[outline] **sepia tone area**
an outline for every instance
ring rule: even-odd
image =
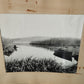
[[[1,2],[0,7],[0,13],[26,13],[24,14],[31,13],[39,13],[44,14],[42,13],[46,14],[44,13],[51,14],[62,14],[60,13],[65,14],[84,14],[84,5],[83,7],[84,3],[84,0],[0,0],[0,4]]]
[[[0,84],[84,84],[84,30],[83,29],[82,42],[81,42],[80,56],[79,56],[79,63],[78,63],[78,73],[77,74],[41,73],[38,72],[38,75],[37,72],[36,73],[32,73],[30,72],[30,73],[19,73],[17,74],[17,73],[13,73],[12,75],[11,73],[8,74],[5,72],[5,67],[4,67],[4,58],[3,58],[3,53],[2,53],[2,43],[1,43],[1,38],[0,38]],[[38,8],[38,13],[47,13],[50,14],[51,12],[52,14],[84,14],[84,0],[75,0],[73,1],[73,0],[40,0],[39,4],[40,3]],[[21,0],[9,0],[9,1],[17,1],[15,2],[15,5],[10,6],[9,4],[12,4],[8,2],[8,0],[0,0],[0,13],[37,13],[36,11],[37,9],[35,10],[33,8],[34,5],[33,4],[30,5],[31,6],[31,10],[30,9],[28,9],[28,7],[24,10],[24,11],[21,11],[22,9],[24,9],[23,5],[24,3],[22,2],[22,5],[20,6],[17,3],[18,3],[18,1],[21,1]],[[31,12],[25,12],[26,9],[27,11],[31,11]],[[56,10],[52,10],[54,7]],[[33,9],[33,12],[31,10]],[[24,2],[25,0],[23,0]],[[32,0],[33,2],[34,0]],[[26,5],[24,5],[25,7]],[[44,4],[44,3],[46,3]],[[56,5],[56,4],[58,4]],[[42,11],[40,12],[40,11]],[[31,1],[31,0],[30,0]],[[36,2],[37,3],[37,2]],[[16,5],[17,4],[17,5]],[[53,5],[54,4],[54,5]]]

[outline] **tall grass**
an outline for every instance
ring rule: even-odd
[[[62,69],[61,65],[58,64],[58,62],[57,64],[55,60],[51,59],[37,59],[29,57],[30,58],[28,58],[24,60],[19,60],[21,61],[17,60],[13,60],[12,62],[5,62],[6,70],[8,72],[29,72],[27,71],[32,72],[37,72],[35,71],[40,72],[59,72],[64,73],[62,72],[69,73],[75,73],[77,68],[77,65],[75,65],[67,69]]]

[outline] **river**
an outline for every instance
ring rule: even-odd
[[[78,63],[77,62],[77,61],[73,59],[75,58],[72,58],[72,61],[69,61],[58,57],[53,55],[54,51],[51,51],[47,49],[38,47],[35,47],[28,45],[29,46],[21,45],[16,46],[18,47],[17,51],[16,51],[9,56],[10,57],[6,56],[5,57],[5,61],[11,61],[15,59],[22,60],[20,59],[25,59],[32,56],[32,58],[39,59],[46,59],[44,58],[48,59],[52,59],[56,61],[57,63],[61,64],[61,65],[63,68],[67,68],[73,66],[73,65]]]

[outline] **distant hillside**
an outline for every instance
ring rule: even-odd
[[[80,39],[76,39],[68,38],[52,38],[47,40],[41,41],[33,41],[29,44],[34,45],[43,45],[56,46],[79,46],[80,44]]]
[[[79,46],[80,44],[80,39],[66,38],[56,38],[42,37],[35,37],[23,38],[11,39],[3,38],[2,36],[2,41],[3,45],[8,45],[20,43],[20,44],[23,43],[21,44],[25,43],[23,44],[28,43],[29,44],[30,43],[32,45],[48,45],[51,46],[49,45],[54,46],[63,46],[74,45],[75,47],[75,45]]]
[[[33,41],[42,41],[50,39],[49,37],[29,37],[27,38],[19,38],[13,39],[14,44],[15,43],[24,42],[24,43],[28,42],[29,43]]]
[[[9,45],[13,43],[13,40],[12,39],[4,38],[2,36],[2,45],[4,46]]]

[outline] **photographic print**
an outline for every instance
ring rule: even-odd
[[[6,72],[50,72],[69,73],[76,73],[77,71],[77,67],[79,55],[81,39],[83,25],[84,17],[83,15],[56,15],[38,14],[0,14],[0,23],[1,35],[3,50],[4,57],[5,63]]]

